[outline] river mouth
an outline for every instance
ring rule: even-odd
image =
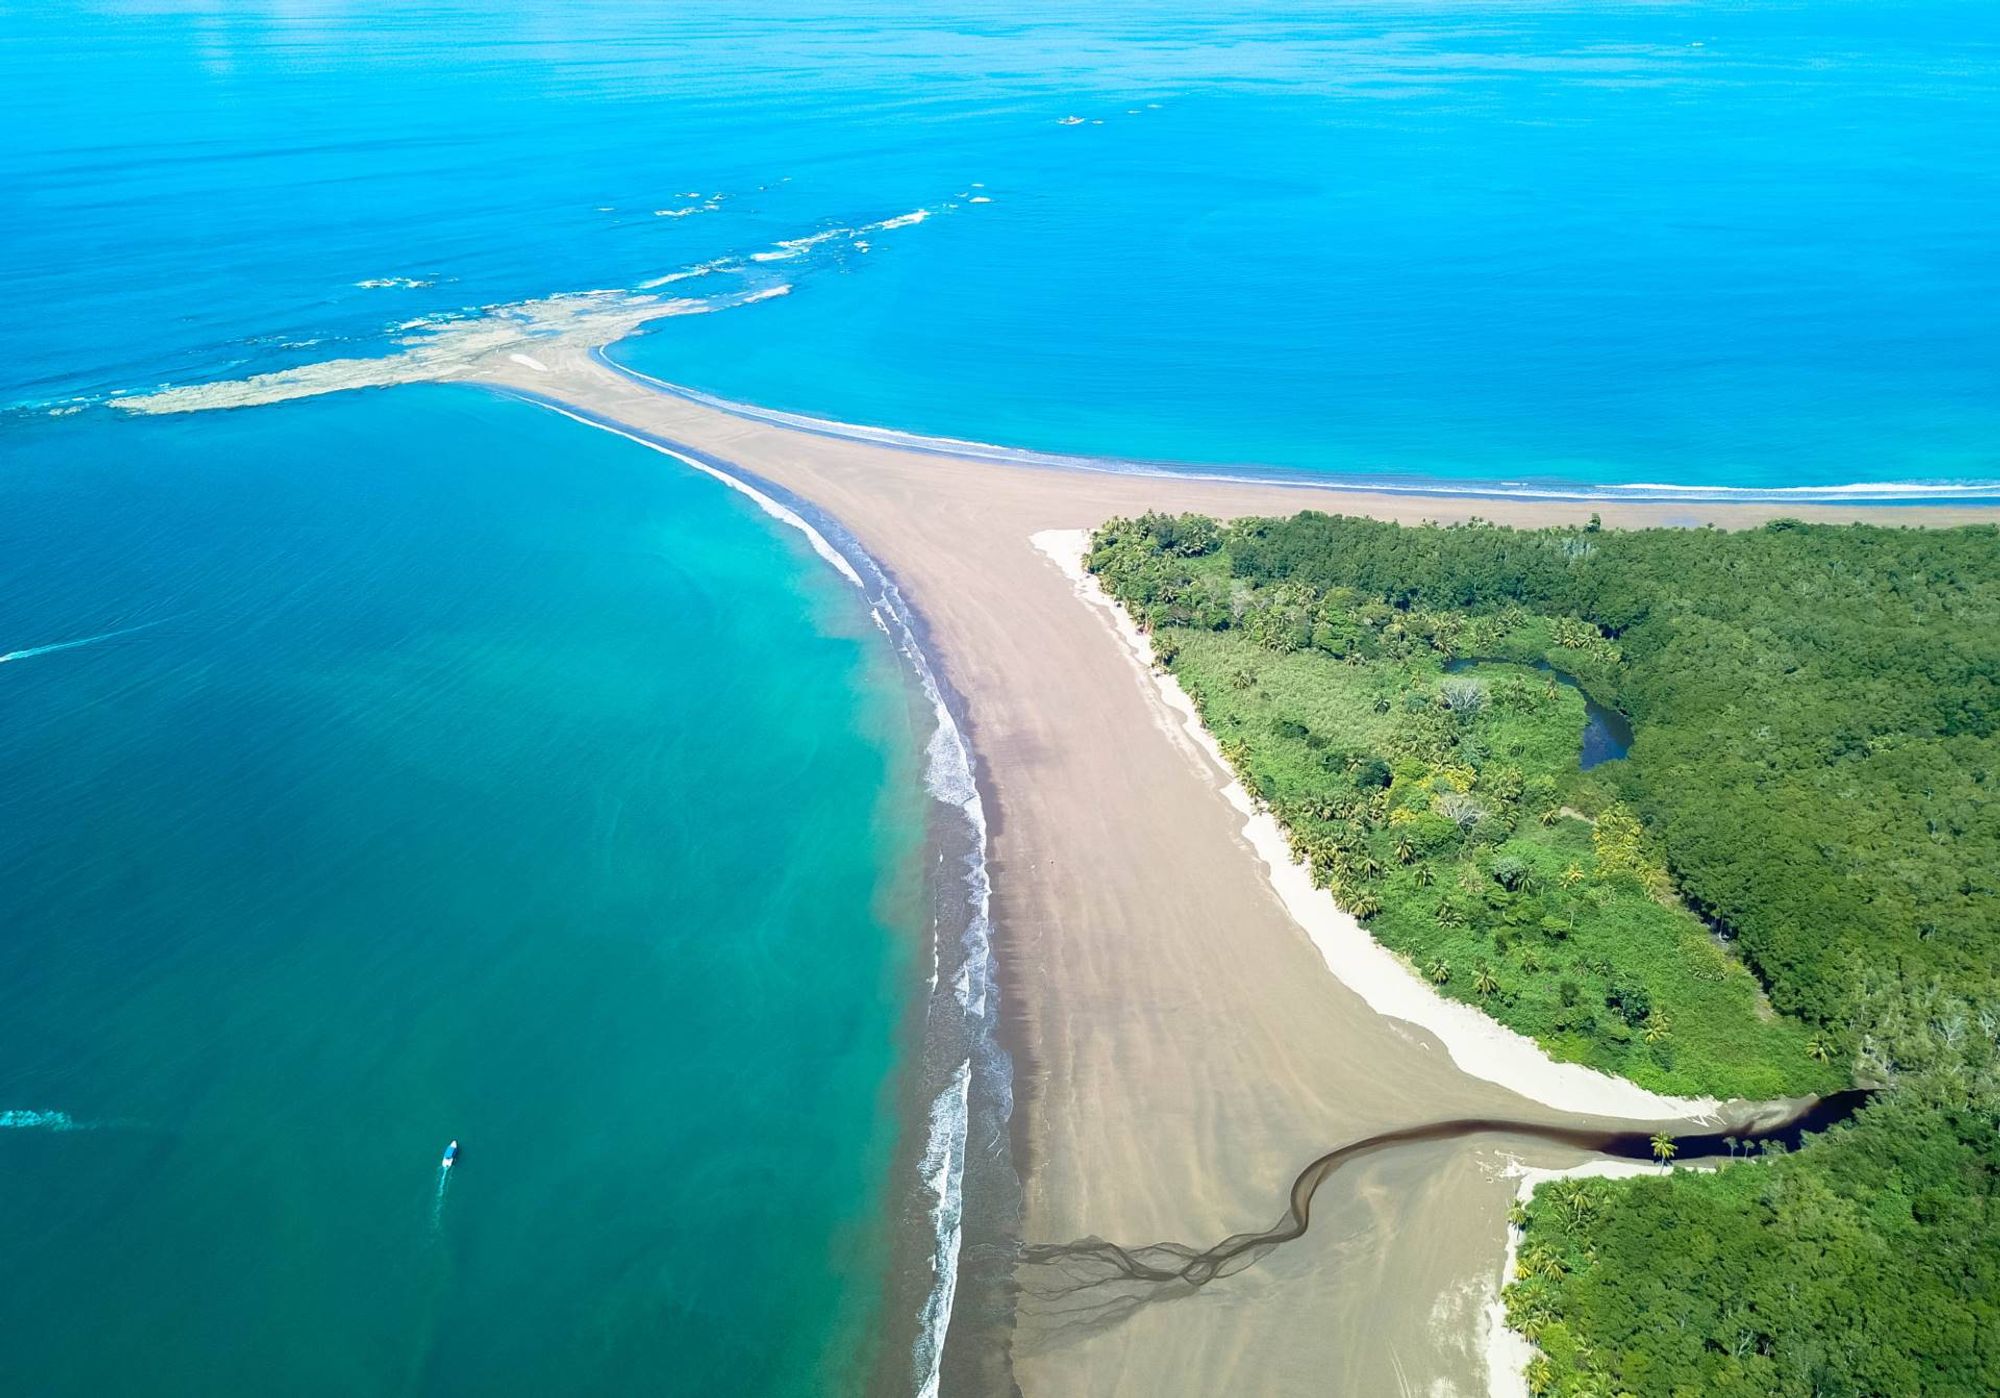
[[[1149,1301],[1183,1294],[1251,1267],[1281,1246],[1308,1232],[1315,1195],[1342,1167],[1368,1156],[1403,1147],[1488,1136],[1569,1146],[1615,1159],[1661,1161],[1664,1139],[1671,1139],[1670,1157],[1681,1162],[1748,1156],[1773,1146],[1795,1151],[1810,1133],[1823,1131],[1852,1117],[1874,1095],[1870,1089],[1852,1089],[1815,1099],[1767,1104],[1742,1125],[1667,1137],[1645,1130],[1610,1131],[1495,1118],[1456,1119],[1380,1133],[1342,1145],[1313,1160],[1293,1179],[1283,1215],[1270,1228],[1235,1234],[1205,1249],[1171,1241],[1125,1246],[1094,1236],[1060,1244],[1029,1245],[1021,1259],[1035,1274],[1023,1281],[1023,1294],[1040,1304],[1067,1304],[1081,1293],[1107,1292],[1100,1302],[1109,1318],[1121,1318]]]

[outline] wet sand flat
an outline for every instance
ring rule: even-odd
[[[1088,529],[1111,516],[1158,508],[1237,516],[1314,508],[1405,520],[1482,518],[1524,525],[1583,520],[1595,508],[1609,524],[1748,524],[1777,515],[1937,524],[1993,516],[1972,508],[1663,504],[1423,498],[1201,479],[1100,473],[966,459],[811,434],[743,418],[635,383],[577,348],[548,353],[546,372],[509,362],[487,365],[480,376],[712,454],[831,513],[895,578],[926,624],[935,661],[963,698],[994,814],[991,857],[1004,992],[1017,1012],[1017,1100],[1028,1241],[1208,1242],[1273,1221],[1296,1170],[1328,1147],[1381,1130],[1464,1115],[1577,1120],[1459,1071],[1429,1034],[1376,1013],[1342,985],[1279,902],[1221,791],[1229,776],[1187,742],[1107,625],[1031,538],[1042,531]],[[1130,1298],[1060,1291],[1059,1282],[1026,1266],[1014,1347],[1015,1376],[1025,1394],[1481,1392],[1480,1312],[1499,1276],[1507,1200],[1497,1140],[1407,1149],[1358,1163],[1316,1201],[1311,1233],[1252,1268],[1195,1292]],[[1562,1161],[1560,1148],[1510,1150],[1541,1161]]]
[[[1327,1150],[1376,1133],[1462,1117],[1591,1126],[1587,1109],[1618,1110],[1532,1061],[1481,1077],[1462,1071],[1434,1034],[1378,1011],[1345,983],[1369,984],[1332,939],[1316,944],[1282,902],[1229,794],[1232,778],[1195,739],[1107,613],[1036,540],[1153,508],[1230,517],[1318,509],[1409,521],[1581,522],[1596,510],[1608,525],[1749,525],[1774,516],[1934,525],[1997,518],[1981,507],[1606,502],[1402,494],[1078,469],[851,438],[723,410],[647,384],[600,361],[593,348],[632,325],[562,327],[522,355],[507,336],[451,361],[241,381],[127,401],[140,412],[236,406],[373,383],[447,377],[529,395],[607,428],[684,446],[837,519],[893,578],[924,624],[933,661],[962,698],[989,811],[994,927],[1016,1058],[1016,1157],[1024,1178],[1024,1241],[1046,1245],[1094,1235],[1132,1246],[1172,1240],[1199,1248],[1276,1221],[1299,1170]],[[1012,1349],[1014,1379],[1029,1398],[1194,1392],[1466,1395],[1487,1390],[1486,1320],[1503,1265],[1508,1157],[1559,1167],[1583,1158],[1577,1150],[1491,1134],[1401,1147],[1352,1162],[1315,1198],[1307,1235],[1206,1286],[1072,1287],[1059,1268],[1024,1263]],[[1461,1055],[1476,1052],[1477,1031],[1451,1037]]]

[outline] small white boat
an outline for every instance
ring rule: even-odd
[[[447,1146],[442,1157],[441,1168],[448,1169],[453,1165],[459,1150],[459,1143],[454,1139]]]

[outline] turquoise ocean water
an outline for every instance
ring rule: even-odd
[[[1003,1069],[933,1035],[940,996],[990,1016],[983,955],[931,986],[929,868],[967,863],[971,931],[982,895],[973,794],[944,762],[879,579],[859,593],[751,503],[642,446],[470,388],[396,389],[214,416],[134,421],[106,405],[117,394],[389,350],[441,323],[546,295],[659,282],[699,299],[787,287],[781,298],[661,323],[614,354],[637,369],[728,398],[853,423],[1065,452],[1410,480],[1785,488],[2000,480],[2000,20],[1978,3],[1198,5],[695,3],[0,3],[0,656],[0,1331],[8,1389],[36,1393],[801,1393],[922,1386],[925,1324],[944,1318],[965,1143],[1001,1139],[943,1111],[956,1084],[1005,1113]],[[944,846],[925,784],[973,822]],[[440,1204],[437,1154],[453,1136],[465,1147]]]
[[[360,405],[329,400],[206,420],[113,422],[93,437],[57,423],[0,442],[7,575],[0,630],[10,651],[142,627],[0,667],[0,1157],[0,1331],[12,1393],[826,1393],[866,1376],[889,1257],[896,1066],[922,971],[911,866],[924,834],[914,728],[893,657],[851,588],[727,488],[528,406],[421,388]],[[463,1148],[447,1182],[437,1164],[450,1138]]]

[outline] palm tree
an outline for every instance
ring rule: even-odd
[[[1656,1009],[1648,1016],[1643,1037],[1647,1043],[1657,1043],[1667,1038],[1671,1029],[1670,1017],[1662,1010]]]
[[[1564,888],[1571,888],[1583,880],[1584,876],[1583,872],[1577,864],[1570,864],[1564,871],[1561,877],[1561,882]]]
[[[1738,1144],[1738,1138],[1732,1135],[1724,1137],[1724,1142],[1730,1158],[1734,1160]]]
[[[1432,961],[1426,969],[1426,974],[1433,983],[1441,986],[1449,982],[1452,973],[1449,961],[1439,957]]]
[[[1344,905],[1355,919],[1364,921],[1380,913],[1381,905],[1378,899],[1371,893],[1364,890],[1354,895],[1350,901]]]
[[[1447,899],[1440,901],[1434,911],[1434,917],[1439,927],[1451,927],[1461,924],[1464,919],[1459,909]]]
[[[1499,987],[1499,982],[1490,965],[1482,964],[1475,975],[1474,986],[1476,993],[1483,997],[1493,994]]]
[[[1677,1146],[1673,1137],[1667,1133],[1661,1132],[1653,1135],[1650,1142],[1652,1152],[1665,1168],[1677,1152]]]
[[[1569,1223],[1573,1227],[1594,1213],[1595,1203],[1588,1186],[1581,1180],[1562,1181],[1555,1195],[1558,1206],[1563,1210]]]
[[[1402,864],[1410,864],[1416,858],[1416,850],[1413,839],[1406,833],[1399,836],[1395,842],[1393,852],[1397,861]]]
[[[1433,883],[1435,875],[1430,865],[1426,864],[1418,866],[1415,872],[1416,883],[1421,887],[1428,887]]]
[[[1561,808],[1557,806],[1550,806],[1542,811],[1538,818],[1541,825],[1546,828],[1555,825],[1561,819]]]
[[[1806,1049],[1807,1054],[1813,1061],[1824,1064],[1828,1062],[1832,1055],[1832,1046],[1824,1036],[1816,1035],[1809,1039]]]

